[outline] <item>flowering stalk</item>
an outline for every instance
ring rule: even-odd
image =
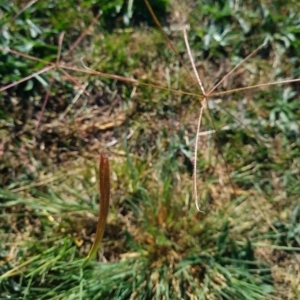
[[[108,215],[110,195],[110,173],[109,160],[106,154],[102,152],[100,155],[99,172],[99,187],[100,195],[99,212],[99,216],[97,226],[95,239],[92,247],[90,251],[83,264],[83,268],[89,261],[89,260],[95,256],[100,246],[105,229],[106,224]]]

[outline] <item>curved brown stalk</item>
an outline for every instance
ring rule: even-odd
[[[108,215],[110,196],[110,169],[108,156],[103,152],[100,154],[99,173],[99,188],[100,196],[99,211],[99,215],[95,239],[92,247],[88,255],[83,263],[83,268],[89,261],[89,260],[95,256],[100,246],[104,233]]]

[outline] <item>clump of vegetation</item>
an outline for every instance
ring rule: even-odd
[[[294,1],[286,1],[285,5],[226,1],[149,1],[166,34],[151,26],[158,23],[142,1],[88,1],[81,2],[12,1],[8,4],[1,4],[0,69],[1,106],[0,185],[0,298],[35,299],[273,299],[281,298],[296,299],[300,296],[299,284],[299,185],[300,153],[297,144],[299,137],[298,48],[300,21]],[[105,147],[111,166],[111,204],[102,245],[96,259],[89,261],[83,270],[82,263],[94,242],[99,198],[97,186],[99,152]],[[194,183],[202,213],[198,212],[194,204],[193,185],[194,161],[198,161]],[[192,60],[203,85],[203,92],[199,89],[192,71]],[[198,114],[202,104],[203,114],[198,135]],[[190,26],[185,37],[191,50],[189,55],[182,31]],[[195,158],[193,152],[196,140],[198,145]]]

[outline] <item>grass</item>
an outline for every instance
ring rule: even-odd
[[[296,83],[263,85],[284,80],[299,80],[299,67],[297,62],[300,23],[295,1],[289,0],[283,5],[262,3],[252,6],[247,1],[232,7],[229,1],[189,1],[187,5],[176,2],[168,4],[168,36],[182,60],[174,53],[161,33],[153,28],[133,25],[125,30],[117,29],[106,32],[101,20],[88,28],[95,15],[88,6],[71,6],[58,2],[52,7],[45,1],[34,2],[13,21],[21,6],[0,6],[3,13],[1,48],[1,114],[0,259],[0,298],[25,299],[293,299],[299,299],[300,208],[299,203],[299,90]],[[97,171],[99,152],[106,147],[111,161],[112,195],[107,227],[97,259],[91,261],[83,271],[80,267],[92,244],[96,228],[98,206]],[[202,213],[198,212],[194,204],[192,177],[198,114],[203,96],[184,68],[192,70],[180,27],[182,18],[191,26],[188,32],[189,42],[204,89],[208,91],[259,45],[265,45],[256,55],[245,61],[207,97],[208,109],[202,119],[197,155],[197,173],[196,184]],[[7,90],[7,85],[35,73],[43,68],[51,69]],[[48,62],[55,61],[51,65],[14,54],[11,50],[29,54]],[[69,55],[65,55],[73,42],[85,29],[87,33]],[[251,85],[261,85],[255,89],[233,91]],[[96,74],[82,67],[82,57],[84,65],[100,73]],[[62,30],[66,33],[62,42],[57,42]],[[61,22],[67,12],[71,19]],[[60,64],[54,63],[60,53]],[[79,9],[81,22],[77,22]]]

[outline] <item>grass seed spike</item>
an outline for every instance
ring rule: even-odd
[[[95,239],[91,249],[83,264],[83,267],[95,256],[100,246],[102,240],[106,225],[109,207],[110,195],[110,169],[108,156],[102,151],[100,155],[99,172],[99,192],[100,196],[99,207],[99,214],[97,226]]]

